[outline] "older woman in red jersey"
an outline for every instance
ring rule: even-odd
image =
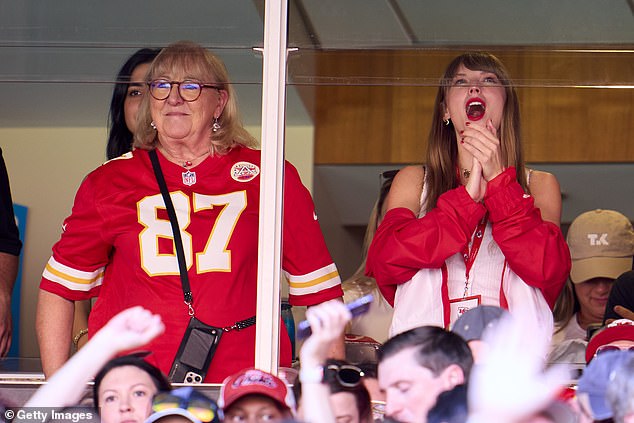
[[[37,313],[37,330],[44,371],[48,376],[67,359],[73,301],[99,296],[89,319],[89,334],[93,333],[119,311],[138,304],[161,316],[166,328],[165,334],[148,345],[151,354],[146,358],[166,373],[173,370],[179,347],[193,316],[207,326],[217,328],[222,336],[206,373],[205,382],[220,382],[227,376],[254,363],[257,258],[260,190],[260,152],[254,149],[256,142],[240,124],[235,93],[221,59],[192,42],[177,42],[162,50],[148,70],[149,96],[145,96],[140,107],[133,151],[100,167],[87,176],[78,191],[72,213],[64,223],[64,231],[43,274]],[[290,302],[295,305],[311,305],[342,296],[340,278],[323,240],[310,195],[293,166],[285,163],[284,203],[294,205],[284,212],[282,266],[290,285]],[[280,365],[291,365],[291,346],[285,330],[281,330]],[[189,357],[186,352],[177,363],[206,368],[206,357]],[[165,181],[165,198],[159,188],[160,174]],[[190,296],[184,295],[186,278],[190,282]],[[167,203],[173,203],[174,214],[170,220]],[[198,333],[212,346],[207,332]],[[176,246],[183,246],[179,261]]]

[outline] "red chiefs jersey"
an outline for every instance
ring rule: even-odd
[[[141,305],[162,316],[167,331],[144,348],[153,352],[147,359],[168,373],[189,319],[183,295],[178,265],[173,245],[172,230],[147,151],[136,150],[117,159],[111,160],[88,175],[78,190],[71,215],[63,222],[63,232],[44,271],[40,288],[70,300],[82,300],[98,296],[89,318],[89,333],[93,334],[118,312],[135,305]],[[191,170],[194,174],[158,155],[179,223],[197,319],[213,326],[226,327],[256,314],[258,226],[260,191],[260,151],[237,147],[226,155],[210,157]],[[288,161],[285,165],[282,268],[290,286],[290,302],[294,305],[313,305],[342,296],[339,275],[326,247],[314,210],[314,205],[295,168]],[[224,333],[205,381],[217,382],[254,362],[255,325],[246,329]],[[281,330],[281,365],[290,366],[290,344],[286,331]]]

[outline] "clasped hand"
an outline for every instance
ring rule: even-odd
[[[486,192],[487,182],[491,180],[501,173],[504,169],[501,158],[500,141],[497,134],[497,130],[489,118],[484,126],[478,125],[473,122],[467,122],[465,130],[460,133],[462,145],[473,157],[471,172],[466,187],[467,191],[473,200],[478,202],[482,201]]]

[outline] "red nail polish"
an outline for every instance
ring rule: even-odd
[[[464,138],[461,138],[461,139],[460,143],[463,144],[464,144]]]
[[[470,125],[470,122],[466,122],[465,125],[468,126]]]
[[[464,130],[460,130],[459,134],[460,132],[461,136],[464,132]]]

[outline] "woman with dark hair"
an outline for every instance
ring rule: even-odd
[[[171,391],[171,385],[164,374],[157,368],[138,356],[128,355],[115,358],[106,363],[95,377],[93,388],[93,399],[94,407],[99,411],[102,423],[117,423],[121,421],[129,421],[135,416],[139,423],[144,421],[152,412],[152,399],[158,392]]]
[[[343,360],[327,359],[323,365],[323,384],[328,385],[329,395],[329,400],[336,422],[362,423],[371,423],[373,419],[370,395],[363,382],[364,373],[360,368]],[[300,402],[302,395],[302,387],[300,381],[296,381],[293,386],[293,392],[298,403]],[[303,416],[308,420],[311,416]]]
[[[110,160],[128,152],[132,150],[133,133],[136,126],[136,115],[143,96],[147,89],[145,78],[149,65],[158,54],[161,49],[142,48],[129,57],[118,72],[111,100],[109,114],[109,126],[107,148],[107,158]]]
[[[330,399],[337,421],[341,421],[340,416],[345,416],[342,421],[357,422],[364,422],[369,423],[373,420],[370,395],[363,382],[364,373],[361,369],[343,360],[329,359],[325,361],[324,372],[324,381],[329,387],[331,395]]]
[[[455,58],[448,66],[440,82],[428,142],[426,166],[407,166],[396,175],[386,201],[387,211],[376,233],[368,255],[367,274],[375,277],[384,296],[394,307],[391,335],[422,325],[435,325],[447,328],[465,311],[480,304],[500,306],[511,311],[523,305],[532,311],[532,318],[552,329],[552,308],[570,270],[570,255],[560,230],[561,195],[557,179],[552,174],[525,169],[521,144],[519,106],[517,95],[504,66],[495,56],[485,53],[466,53]]]
[[[108,321],[98,332],[94,333],[89,342],[50,378],[26,403],[25,407],[52,407],[61,408],[76,405],[85,394],[87,384],[96,373],[94,393],[96,407],[99,411],[102,422],[107,423],[133,422],[142,423],[151,412],[152,398],[154,394],[161,390],[169,389],[169,385],[160,371],[137,357],[124,356],[118,359],[110,360],[121,352],[144,346],[164,332],[165,328],[160,316],[140,306],[124,309]]]

